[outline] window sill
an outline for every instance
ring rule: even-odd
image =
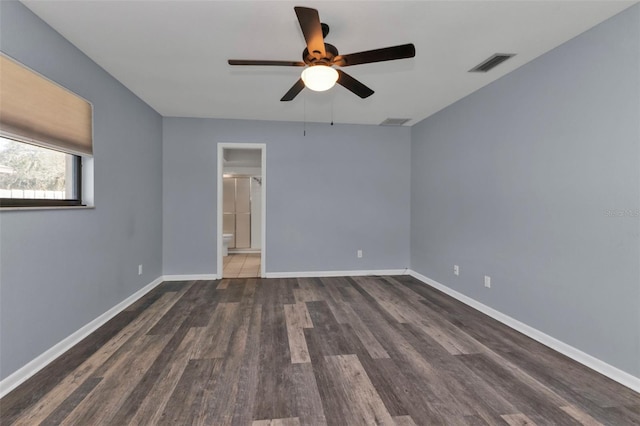
[[[95,206],[32,206],[26,207],[0,207],[0,212],[11,211],[22,211],[43,210],[64,210],[87,209],[95,209]]]

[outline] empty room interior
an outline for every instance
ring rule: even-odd
[[[128,425],[183,424],[218,425],[640,425],[640,3],[636,1],[70,1],[0,0],[0,424]]]

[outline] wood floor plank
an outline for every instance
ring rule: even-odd
[[[148,332],[150,334],[168,334],[177,329],[189,316],[193,312],[195,307],[204,305],[213,301],[211,296],[215,294],[211,291],[215,289],[215,285],[209,281],[193,282],[190,287],[184,289],[182,293],[177,295],[178,299],[174,305],[168,310],[164,314]],[[204,326],[207,322],[195,324],[193,326]]]
[[[100,382],[103,378],[89,378],[82,384],[42,422],[41,425],[59,425],[75,408]]]
[[[220,300],[221,303],[239,303],[242,301],[245,287],[246,283],[246,279],[231,279],[229,284],[226,289],[218,291],[221,293]]]
[[[300,426],[300,422],[298,418],[294,417],[295,418],[279,419],[274,419],[271,421],[271,425],[274,426]]]
[[[350,409],[347,417],[343,419],[344,425],[382,424],[394,425],[394,422],[379,395],[375,389],[363,367],[356,355],[334,355],[325,357],[327,367],[335,389],[345,398],[345,402]]]
[[[293,401],[290,394],[292,390],[291,378],[287,371],[291,364],[283,304],[273,303],[262,303],[262,318],[260,340],[259,374],[258,387],[262,392],[257,392],[253,415],[254,420],[295,417],[292,407]],[[261,299],[256,298],[256,302]]]
[[[123,357],[104,373],[103,379],[64,420],[61,424],[68,425],[108,423],[141,379],[146,371],[152,364],[162,349],[168,342],[170,336],[162,335],[155,335],[151,336],[144,336],[139,339],[138,344],[131,347],[131,351],[139,355],[135,358]]]
[[[415,325],[446,349],[452,355],[476,353],[482,352],[482,346],[477,341],[443,317],[435,314],[422,303],[426,300],[418,294],[400,285],[398,281],[390,277],[367,284],[367,286],[375,286],[379,292],[386,294],[387,299],[394,301],[398,308],[403,310],[403,315],[407,322]]]
[[[529,418],[523,414],[511,414],[507,415],[500,416],[511,426],[535,426],[536,424]]]
[[[579,425],[580,423],[559,408],[566,405],[566,401],[553,397],[548,390],[543,388],[537,383],[529,381],[524,382],[518,379],[522,377],[515,377],[512,371],[506,366],[483,354],[474,354],[472,355],[461,355],[457,357],[464,363],[476,374],[482,377],[493,386],[494,391],[509,401],[525,415],[535,422],[539,419],[547,419],[557,424],[570,425]]]
[[[638,398],[637,393],[623,387],[609,379],[587,368],[515,331],[479,312],[410,277],[403,276],[393,278],[411,290],[426,296],[422,302],[436,313],[463,330],[492,351],[499,353],[502,358],[508,360],[538,381],[543,383],[555,393],[574,405],[581,407],[590,407],[602,414],[596,407],[619,406]]]
[[[293,393],[295,396],[295,411],[302,426],[322,426],[327,424],[323,405],[314,374],[312,364],[302,364],[292,365],[290,370],[293,387]]]
[[[80,377],[70,376],[72,372],[79,370],[82,364],[102,350],[105,344],[123,333],[134,319],[139,316],[141,312],[123,311],[104,325],[55,360],[44,369],[37,373],[0,400],[0,424],[32,424],[43,421],[61,402],[75,391],[75,387],[80,385],[89,377],[89,373]],[[85,368],[84,372],[91,371],[91,368]]]
[[[322,351],[321,355],[332,355],[349,354],[353,353],[352,346],[346,340],[337,321],[326,302],[307,302],[307,306],[314,328],[304,330],[305,334],[305,339],[311,335],[317,335],[322,344],[317,348]]]
[[[426,302],[437,314],[447,318],[484,345],[508,360],[539,381],[544,383],[556,393],[575,405],[596,405],[604,407],[628,404],[636,398],[638,394],[626,388],[620,388],[618,384],[600,374],[593,374],[593,371],[513,330],[479,312],[475,311],[443,294],[420,283],[410,283],[415,289],[433,294]],[[463,309],[468,315],[453,315]]]
[[[499,352],[501,356],[538,381],[544,384],[573,405],[580,407],[585,407],[596,405],[600,407],[610,407],[631,404],[638,400],[638,394],[627,388],[622,388],[612,380],[594,372],[586,367],[577,363],[565,356],[554,352],[547,348],[539,348],[535,350],[536,346],[531,346],[524,348],[518,346],[509,351]]]
[[[318,391],[324,411],[325,418],[328,425],[335,425],[340,424],[341,420],[345,418],[348,408],[343,403],[340,396],[333,389],[329,371],[325,357],[323,347],[326,343],[318,333],[312,333],[312,329],[305,329],[305,335],[312,363],[311,363]],[[297,364],[301,366],[307,364]]]
[[[325,293],[321,289],[322,287],[317,279],[309,278],[298,278],[297,283],[298,287],[293,289],[294,294],[296,302],[300,303],[318,301],[322,301],[326,299]]]
[[[625,425],[640,424],[640,395],[519,333],[464,304],[408,276],[370,276],[285,279],[235,278],[218,281],[163,282],[0,401],[0,424],[87,424],[300,425],[304,426],[366,424],[433,425]]]
[[[487,384],[483,378],[477,375],[456,357],[452,356],[437,343],[428,336],[420,334],[418,329],[412,324],[401,324],[396,331],[419,353],[428,360],[437,373],[434,385],[441,388],[441,395],[451,395],[455,398],[456,404],[464,414],[464,417],[478,417],[490,424],[502,414],[517,413],[519,410],[500,394],[496,393],[490,384]],[[477,395],[485,395],[485,398],[478,398]]]
[[[404,416],[395,416],[394,415],[393,420],[396,426],[417,426],[415,422],[413,420],[411,416],[406,415]]]
[[[301,426],[298,418],[294,417],[294,418],[281,419],[259,420],[252,422],[252,426]]]
[[[191,329],[183,324],[173,335],[169,341],[135,387],[110,421],[114,424],[129,424],[131,419],[141,407],[142,402],[146,399],[150,392],[168,368],[170,362],[176,363],[175,355],[180,355],[179,351],[181,347],[185,353],[190,353],[190,345],[194,341],[191,339],[187,340],[187,344],[182,344]],[[188,336],[191,337],[193,333]],[[186,365],[186,363],[181,364]]]
[[[486,426],[501,425],[505,426],[509,424],[500,417],[488,421],[483,418],[479,416],[464,416],[465,423],[469,426]]]
[[[403,285],[399,278],[402,278],[402,276],[382,276],[380,278],[381,282],[385,282],[389,284],[394,291],[404,300],[408,302],[421,302],[426,300],[424,296]]]
[[[257,279],[255,278],[249,278],[245,280],[246,284],[244,288],[243,297],[243,302],[249,301],[253,304],[254,303],[254,299],[257,287]]]
[[[572,417],[585,426],[602,426],[602,424],[589,415],[583,411],[574,406],[565,406],[560,408]]]
[[[353,279],[361,284],[361,288],[369,294],[393,319],[399,323],[406,323],[411,320],[406,315],[406,304],[403,305],[402,301],[393,294],[385,290],[384,287],[379,284],[378,280],[371,277],[357,277]]]
[[[308,312],[304,303],[299,303],[292,305],[284,305],[284,310],[286,322],[291,361],[292,364],[301,363],[307,363],[311,362],[309,355],[303,330],[305,328],[313,328],[311,327],[303,327],[306,325],[310,325],[312,326],[310,318],[308,318],[308,324],[305,322],[308,316]],[[300,308],[295,308],[298,306],[305,306],[303,313]]]
[[[87,358],[78,360],[81,364],[65,376],[45,395],[40,397],[36,403],[29,405],[29,408],[20,413],[17,419],[6,422],[18,425],[29,425],[38,424],[46,418],[86,380],[92,376],[101,377],[106,365],[111,363],[119,356],[126,356],[126,351],[122,351],[123,346],[143,336],[176,301],[176,297],[166,293],[153,304],[127,324],[116,334]],[[39,375],[53,374],[55,378],[57,371],[58,363],[54,362],[51,366],[42,371]],[[1,414],[3,419],[1,423],[5,423],[4,401],[3,397]],[[23,389],[17,389],[19,393]]]
[[[245,300],[239,303],[238,314],[233,317],[233,324],[224,322],[218,326],[233,330],[229,338],[220,373],[213,382],[206,385],[200,417],[200,424],[207,425],[231,425],[234,413],[230,408],[235,406],[239,390],[238,386],[251,325],[251,314],[253,306],[253,300]]]
[[[355,312],[349,304],[341,303],[343,315],[347,318],[347,322],[353,329],[357,337],[362,343],[371,357],[374,359],[383,359],[390,358],[389,355],[376,338],[369,328]]]
[[[640,406],[617,406],[615,407],[607,407],[602,410],[602,412],[594,411],[592,414],[605,424],[610,425],[624,425],[628,424],[633,425],[640,425]]]
[[[340,325],[342,334],[351,346],[351,352],[357,356],[373,385],[390,414],[394,416],[408,415],[410,412],[406,407],[404,402],[399,394],[406,391],[405,388],[401,388],[397,387],[392,376],[397,375],[397,370],[395,364],[389,359],[373,359],[358,338],[350,324]]]
[[[309,313],[307,307],[306,303],[297,303],[293,305],[293,310],[297,318],[299,323],[302,328],[313,328],[314,326]],[[290,305],[284,305],[287,306],[292,306]]]
[[[323,297],[323,301],[326,302],[330,310],[338,323],[345,324],[350,323],[343,309],[346,301],[344,296],[343,289],[349,287],[350,283],[346,279],[339,277],[335,278],[331,278],[321,278],[317,279],[322,285],[318,287],[318,291]]]
[[[210,382],[212,377],[216,377],[220,370],[222,365],[222,360],[218,359],[191,359],[184,370],[158,421],[157,425],[197,424],[201,410],[206,384]]]
[[[299,282],[295,279],[259,279],[254,297],[255,303],[261,304],[264,306],[290,304],[295,303],[294,288]]]
[[[517,377],[518,381],[525,384],[529,388],[536,392],[543,394],[545,399],[549,400],[551,406],[556,406],[568,405],[567,401],[559,395],[552,389],[542,383],[514,364],[504,357],[485,346],[476,340],[475,344],[479,351],[486,357],[496,364],[501,366],[511,374]]]
[[[252,305],[250,317],[250,325],[247,334],[247,339],[245,351],[239,373],[238,378],[238,394],[233,413],[233,424],[242,425],[249,424],[253,418],[253,413],[258,390],[259,376],[259,370],[260,342],[262,318],[262,305]]]
[[[400,388],[408,386],[411,391],[399,393],[405,401],[404,405],[414,419],[425,419],[426,424],[449,424],[453,423],[462,424],[464,415],[476,414],[472,408],[458,400],[460,396],[460,388],[456,382],[447,376],[438,374],[435,368],[407,341],[407,337],[412,337],[405,333],[404,324],[397,323],[376,302],[369,299],[367,294],[360,289],[358,293],[363,297],[354,294],[353,306],[356,311],[370,327],[378,339],[383,344],[393,360],[397,360],[398,373],[391,377],[402,378],[402,381],[396,381],[395,386]]]
[[[168,311],[172,310],[176,303],[176,298],[170,293],[166,293],[160,298],[149,308],[142,313],[135,321],[132,325],[139,324],[139,327],[131,327],[131,335],[126,335],[118,336],[111,341],[107,343],[106,347],[116,349],[103,354],[105,355],[110,354],[106,359],[102,359],[102,364],[98,366],[92,374],[97,377],[102,377],[114,364],[118,364],[123,358],[127,358],[131,351],[131,347],[138,345],[140,341],[146,335],[152,335],[149,331],[155,327]],[[169,333],[162,333],[163,336],[169,336]]]
[[[401,367],[392,359],[374,360],[379,370],[383,372],[389,382],[389,388],[386,392],[392,392],[400,401],[402,411],[387,402],[384,403],[390,410],[390,414],[398,414],[399,416],[408,415],[420,423],[418,424],[446,424],[446,420],[435,407],[427,394],[423,392],[416,376],[405,368],[406,366]]]
[[[159,423],[162,414],[169,399],[173,393],[189,362],[193,355],[194,350],[199,346],[197,342],[202,338],[203,332],[203,328],[189,328],[172,358],[159,378],[148,391],[144,398],[140,403],[131,419],[119,423],[124,424],[128,422],[133,425],[147,425]],[[114,420],[118,420],[117,414]],[[125,420],[121,416],[120,419]]]
[[[208,324],[205,332],[206,336],[194,354],[195,359],[225,358],[231,336],[234,331],[234,326],[238,326],[235,318],[238,314],[240,303],[236,302],[232,303],[221,303],[217,304]]]

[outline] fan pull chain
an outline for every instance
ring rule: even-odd
[[[303,101],[303,106],[304,104],[303,111],[304,111],[303,116],[303,136],[306,136],[306,96],[304,96]]]
[[[331,121],[330,125],[333,126],[334,124],[334,101],[332,98],[331,105]]]

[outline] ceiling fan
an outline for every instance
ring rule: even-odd
[[[257,60],[245,60],[231,59],[227,61],[231,65],[270,66],[282,66],[305,67],[300,78],[281,99],[281,101],[292,101],[304,87],[317,91],[329,90],[336,82],[360,97],[366,98],[372,95],[374,91],[340,69],[335,69],[334,66],[341,67],[415,57],[415,45],[407,44],[366,51],[344,55],[340,55],[336,47],[323,41],[329,32],[329,25],[320,22],[318,11],[312,8],[302,7],[294,7],[301,28],[307,45],[302,54],[303,61]]]

